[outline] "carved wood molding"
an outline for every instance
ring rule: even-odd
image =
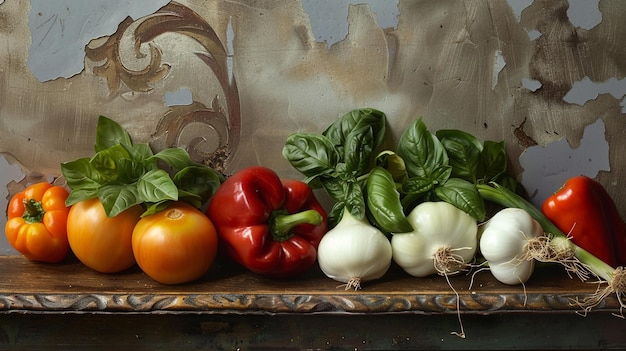
[[[22,311],[31,312],[98,312],[207,313],[241,313],[245,314],[308,313],[413,313],[421,314],[456,313],[456,296],[452,294],[435,295],[431,294],[420,294],[399,296],[392,294],[387,295],[360,293],[346,295],[294,294],[249,294],[235,293],[213,294],[178,294],[160,293],[138,294],[111,294],[18,293],[0,295],[0,312]],[[514,294],[472,293],[462,295],[459,306],[461,313],[477,313],[482,314],[512,312],[584,312],[573,303],[573,299],[582,299],[589,295],[573,294],[557,295],[548,293],[542,294]],[[619,304],[615,297],[609,297],[593,310],[619,311]]]
[[[558,266],[539,268],[525,287],[501,285],[488,273],[472,276],[460,275],[449,278],[454,291],[444,277],[413,278],[394,266],[382,279],[365,284],[361,290],[346,290],[337,282],[324,276],[319,269],[313,269],[298,279],[284,280],[265,278],[232,265],[216,264],[205,277],[194,282],[181,285],[163,285],[152,280],[136,266],[122,273],[104,274],[95,272],[71,258],[61,264],[43,264],[31,262],[20,256],[0,256],[0,313],[155,313],[246,314],[377,314],[398,313],[421,314],[442,314],[457,313],[457,309],[464,314],[521,313],[585,313],[576,302],[592,296],[604,286],[572,279]],[[605,297],[592,311],[606,311],[621,315],[620,302],[614,293]],[[460,298],[458,305],[455,290]]]

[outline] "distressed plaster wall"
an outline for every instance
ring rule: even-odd
[[[587,174],[603,182],[626,216],[624,119],[626,87],[626,30],[622,23],[626,15],[626,2],[619,0],[584,1],[576,0],[475,1],[417,0],[355,0],[135,1],[12,0],[0,3],[0,88],[0,207],[6,208],[7,198],[28,184],[41,179],[54,180],[60,176],[60,163],[91,154],[97,117],[103,114],[120,122],[137,141],[150,141],[156,149],[174,144],[191,148],[195,157],[222,165],[227,173],[249,165],[260,164],[274,168],[284,176],[298,176],[280,155],[287,134],[297,131],[318,132],[338,116],[354,108],[375,107],[386,113],[395,138],[416,118],[421,115],[431,130],[458,127],[483,139],[506,140],[512,169],[538,203],[572,174]],[[3,243],[3,253],[14,253]],[[184,115],[189,124],[177,124]]]

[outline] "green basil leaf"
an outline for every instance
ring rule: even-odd
[[[376,166],[380,166],[384,168],[391,174],[393,178],[395,183],[401,184],[405,182],[408,178],[406,167],[404,160],[398,155],[394,152],[390,150],[385,150],[379,154],[376,158],[375,162]]]
[[[413,231],[413,227],[409,222],[404,214],[400,199],[400,195],[396,189],[396,185],[391,174],[382,167],[375,167],[370,171],[366,185],[366,199],[367,209],[379,228],[388,233],[399,233]]]
[[[121,159],[117,166],[118,172],[117,183],[122,184],[131,184],[136,182],[145,172],[145,170],[142,164],[136,161],[129,159]]]
[[[386,129],[386,115],[382,112],[378,110],[370,108],[355,110],[350,114],[359,116],[355,127],[352,132],[361,131],[358,133],[365,133],[365,127],[370,128],[373,136],[371,148],[374,150],[381,146],[384,140]],[[369,155],[367,157],[369,160]]]
[[[143,217],[160,212],[160,211],[164,210],[171,204],[172,200],[164,200],[159,202],[146,204],[147,206],[146,210],[142,213],[141,217]]]
[[[135,144],[131,146],[125,146],[130,154],[132,159],[139,162],[144,162],[153,156],[153,152],[149,144],[144,143],[140,144]],[[157,162],[154,162],[155,167]]]
[[[409,177],[418,177],[433,180],[433,176],[439,167],[449,165],[449,160],[444,147],[435,135],[431,134],[427,129],[420,117],[401,135],[398,145],[397,150],[398,155],[405,161],[407,172]]]
[[[119,214],[125,210],[142,202],[141,201],[138,196],[137,187],[130,185],[106,185],[98,188],[98,197],[100,200],[108,217],[113,217]]]
[[[90,161],[91,167],[100,173],[106,182],[115,182],[122,174],[124,170],[119,168],[122,159],[130,160],[131,156],[125,147],[120,144],[117,144],[100,151],[95,154]]]
[[[452,177],[464,179],[473,183],[476,183],[479,177],[483,174],[481,158],[481,154],[483,147],[482,143],[475,137],[469,133],[458,130],[440,130],[435,133],[444,147],[449,158],[449,163],[452,167]]]
[[[344,202],[346,207],[355,218],[360,219],[364,219],[366,215],[366,208],[364,196],[361,186],[356,180],[351,180],[344,183]]]
[[[96,134],[95,151],[98,152],[111,147],[115,145],[120,144],[128,146],[133,145],[130,136],[122,126],[113,120],[104,116],[100,116],[97,125]]]
[[[431,177],[435,185],[436,184],[442,184],[444,183],[451,177],[452,173],[452,167],[448,165],[442,165],[442,166],[435,168],[431,174]]]
[[[459,178],[450,178],[447,182],[442,185],[435,188],[435,193],[438,198],[451,204],[464,211],[473,217],[478,221],[483,221],[486,215],[486,211],[484,202],[477,189],[475,184]]]
[[[442,166],[435,168],[431,173],[429,177],[422,177],[418,176],[409,178],[402,184],[401,188],[403,193],[408,194],[417,195],[425,193],[433,189],[438,185],[445,183],[450,177],[451,173],[451,167],[446,165],[442,165]]]
[[[483,148],[481,155],[481,161],[483,165],[484,172],[485,172],[483,177],[485,183],[496,179],[502,174],[506,172],[507,166],[507,158],[505,146],[505,142],[503,141],[498,142],[490,141],[484,141]]]
[[[157,159],[163,161],[172,167],[176,170],[181,170],[188,166],[194,165],[188,153],[185,149],[181,148],[167,148],[162,150],[147,160],[153,159]]]
[[[419,195],[424,194],[428,192],[434,188],[436,184],[433,180],[423,177],[413,177],[409,178],[402,184],[401,189],[404,194]]]
[[[153,170],[147,172],[141,177],[137,183],[137,188],[140,199],[144,202],[159,202],[165,200],[178,200],[178,189],[167,172],[161,169]]]
[[[94,198],[98,196],[98,188],[80,188],[71,191],[68,197],[65,202],[66,206],[71,206],[79,202],[87,200]]]
[[[179,190],[179,198],[182,197],[184,192],[186,197],[190,194],[196,195],[200,200],[202,202],[206,201],[213,195],[224,179],[223,175],[209,167],[201,166],[187,166],[179,171],[174,175],[173,180]]]
[[[376,149],[382,144],[386,131],[386,115],[381,111],[371,108],[363,108],[350,111],[339,118],[326,129],[322,134],[330,140],[338,150],[341,155],[345,154],[343,149],[346,143],[346,139],[355,129],[362,133],[366,131],[365,127],[370,128],[372,133],[372,143],[371,148]],[[369,159],[369,154],[362,157]]]
[[[61,164],[61,170],[67,184],[72,190],[72,192],[82,189],[95,190],[105,181],[99,172],[92,168],[89,158],[81,158],[79,159]]]
[[[343,179],[339,178],[318,178],[323,188],[328,195],[336,202],[342,202],[345,197],[345,183],[346,183]]]
[[[308,177],[315,177],[323,175],[331,175],[335,172],[335,168],[340,160],[340,156],[331,141],[327,138],[321,135],[305,133],[295,133],[288,137],[282,151],[282,155],[287,159],[294,168],[303,174]]]
[[[345,206],[345,203],[341,202],[335,202],[328,214],[328,227],[329,229],[334,228],[341,219],[342,218]]]
[[[206,200],[206,199],[201,198],[199,195],[179,189],[179,201],[181,200],[186,202],[199,209],[205,204]]]
[[[343,158],[345,162],[346,171],[347,171],[356,176],[359,176],[365,173],[370,165],[370,159],[373,150],[372,146],[374,142],[374,137],[372,129],[368,126],[363,126],[359,128],[356,128],[346,137],[343,150],[344,154]]]

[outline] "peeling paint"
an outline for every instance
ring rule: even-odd
[[[29,17],[29,26],[31,30],[32,41],[27,63],[34,76],[40,81],[47,81],[61,77],[68,78],[81,72],[84,67],[85,45],[92,39],[111,34],[115,32],[119,23],[126,17],[138,18],[154,12],[170,1],[168,0],[94,0],[87,2],[71,0],[31,0],[31,11]]]
[[[170,107],[172,106],[191,105],[193,102],[192,93],[189,89],[185,88],[174,92],[166,92],[164,95],[165,104]]]
[[[302,5],[304,10],[309,16],[311,23],[311,28],[317,41],[326,43],[328,47],[346,38],[348,31],[348,24],[347,20],[348,12],[348,6],[352,4],[368,4],[373,12],[377,14],[377,21],[381,28],[397,28],[399,12],[396,1],[396,6],[389,6],[390,1],[370,0],[302,0]]]
[[[540,37],[542,34],[538,30],[532,29],[534,30],[527,30],[527,33],[530,40],[533,41]]]
[[[563,98],[564,101],[582,106],[588,101],[596,99],[601,94],[609,94],[616,99],[623,99],[626,95],[626,78],[619,80],[613,77],[604,82],[600,83],[593,82],[589,77],[585,77],[581,80],[574,83],[572,87]],[[626,113],[626,109],[625,105],[626,99],[621,101],[622,113]]]
[[[498,78],[500,73],[504,68],[506,66],[506,62],[501,50],[496,50],[495,53],[495,57],[493,70],[492,83],[492,90],[494,90],[498,82]]]
[[[589,30],[601,23],[602,19],[602,15],[599,9],[599,0],[568,0],[569,6],[567,13],[570,22],[575,26]]]
[[[25,177],[19,166],[15,165],[9,163],[4,156],[0,154],[0,168],[3,172],[0,172],[0,190],[0,209],[7,209],[9,198],[9,193],[7,185],[12,182],[18,182]],[[0,255],[13,254],[17,253],[17,251],[13,250],[6,239],[4,235],[1,236],[0,245]],[[1,228],[4,228],[7,220],[6,216],[4,210],[0,216],[0,224]]]
[[[560,140],[545,147],[538,146],[532,146],[519,156],[520,163],[524,170],[521,175],[521,182],[530,195],[533,204],[540,206],[546,198],[562,185],[568,178],[578,175],[584,175],[595,178],[599,171],[610,171],[609,156],[609,144],[605,137],[605,123],[600,119],[593,124],[586,127],[582,139],[578,148],[572,149],[565,138]]]
[[[531,6],[534,1],[535,0],[507,0],[508,3],[511,7],[513,11],[514,15],[519,23],[521,19],[521,15],[524,10],[530,6]]]
[[[523,78],[522,81],[522,86],[527,89],[533,92],[537,91],[542,85],[540,81],[536,80],[529,79],[527,78]]]

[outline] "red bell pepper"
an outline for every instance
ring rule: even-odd
[[[282,179],[273,171],[264,167],[256,166],[240,170],[224,181],[212,198],[206,212],[216,228],[220,241],[221,250],[244,267],[260,275],[277,278],[289,278],[301,274],[311,267],[317,258],[317,248],[322,237],[327,231],[327,214],[308,185],[302,181]]]
[[[542,212],[549,219],[564,233],[568,233],[574,243],[613,267],[626,265],[626,226],[614,202],[602,184],[586,176],[576,176],[567,180],[562,188],[546,199],[542,205]]]

